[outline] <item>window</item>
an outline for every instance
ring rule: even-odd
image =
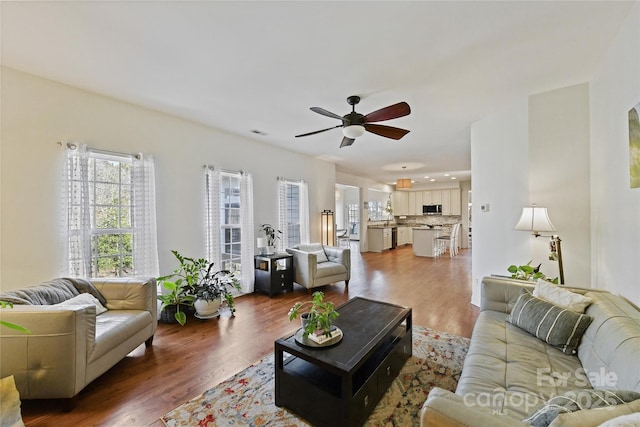
[[[371,201],[370,200],[368,209],[369,217],[370,220],[382,220],[384,219],[383,214],[383,206],[382,202],[378,201]]]
[[[64,212],[63,241],[65,257],[64,273],[74,276],[92,278],[117,277],[128,277],[138,275],[158,275],[157,247],[155,225],[155,197],[153,163],[149,156],[145,159],[125,155],[107,154],[89,150],[84,146],[68,152],[64,175],[63,190]]]
[[[291,247],[301,243],[308,242],[309,229],[308,222],[308,211],[307,184],[302,181],[292,181],[281,179],[279,181],[279,212],[278,229],[283,233],[277,244],[277,248],[279,252],[283,252],[287,247]]]
[[[347,208],[348,210],[348,222],[350,226],[349,234],[356,235],[358,234],[358,228],[357,226],[359,222],[359,204],[349,204]]]
[[[226,270],[234,272],[240,272],[242,268],[241,257],[241,238],[240,209],[241,204],[240,197],[240,174],[231,175],[233,174],[221,173],[220,198],[220,211],[221,261],[220,268]]]
[[[244,172],[229,172],[217,170],[211,167],[206,167],[205,178],[206,220],[205,228],[207,239],[207,258],[220,270],[226,270],[234,272],[242,287],[242,291],[246,293],[253,292],[254,269],[253,256],[254,249],[253,192],[251,174]]]

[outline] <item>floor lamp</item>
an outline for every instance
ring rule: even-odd
[[[325,210],[321,212],[321,221],[322,245],[335,246],[334,216],[333,212],[329,210]]]
[[[547,208],[542,207],[538,207],[534,204],[533,206],[523,208],[522,214],[518,222],[515,227],[516,230],[531,232],[536,238],[541,236],[540,232],[552,232],[556,231],[548,215]],[[561,246],[561,239],[556,235],[551,234],[547,236],[551,238],[550,247],[551,252],[549,259],[558,261],[559,271],[559,283],[564,285],[564,276]]]

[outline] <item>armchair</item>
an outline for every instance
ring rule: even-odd
[[[318,243],[311,244],[301,244],[285,250],[289,253],[293,255],[295,282],[309,289],[344,280],[347,287],[350,279],[350,249],[330,246],[324,246]]]

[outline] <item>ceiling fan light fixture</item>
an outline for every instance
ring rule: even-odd
[[[349,125],[351,126],[347,126],[343,127],[343,135],[348,138],[354,139],[359,137],[363,135],[365,131],[365,130],[364,126],[360,125]]]

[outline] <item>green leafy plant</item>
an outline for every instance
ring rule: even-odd
[[[226,270],[214,271],[214,263],[202,258],[197,259],[183,256],[176,250],[171,250],[179,263],[179,267],[168,275],[156,278],[158,282],[169,292],[156,297],[163,303],[161,309],[171,306],[176,306],[175,320],[181,325],[185,325],[187,318],[186,314],[180,307],[192,307],[196,298],[201,298],[209,301],[220,297],[224,298],[232,314],[235,313],[234,297],[231,289],[240,290],[240,284],[232,273]]]
[[[213,272],[214,263],[210,263],[206,272],[195,286],[195,298],[209,301],[224,298],[232,314],[235,312],[233,289],[240,290],[240,284],[234,274],[227,270],[222,270]]]
[[[279,234],[282,234],[282,232],[271,225],[269,224],[264,224],[260,225],[260,230],[264,233],[267,238],[268,242],[267,241],[268,246],[275,246],[275,240],[280,238]]]
[[[312,300],[304,302],[297,302],[293,305],[288,314],[290,322],[300,316],[306,317],[306,322],[304,325],[303,336],[306,337],[310,334],[318,330],[322,330],[326,336],[330,333],[333,319],[337,318],[339,314],[332,302],[328,301],[324,301],[324,293],[317,291],[312,294]]]
[[[518,266],[516,265],[510,265],[507,270],[511,273],[511,277],[519,280],[538,281],[536,280],[541,279],[557,284],[558,282],[558,278],[551,279],[546,276],[540,271],[541,263],[536,268],[530,265],[532,261],[530,260],[527,264]]]
[[[14,323],[0,320],[0,325],[25,333],[31,333],[30,330]],[[9,302],[5,301],[0,301],[0,308],[12,308],[13,304]]]

